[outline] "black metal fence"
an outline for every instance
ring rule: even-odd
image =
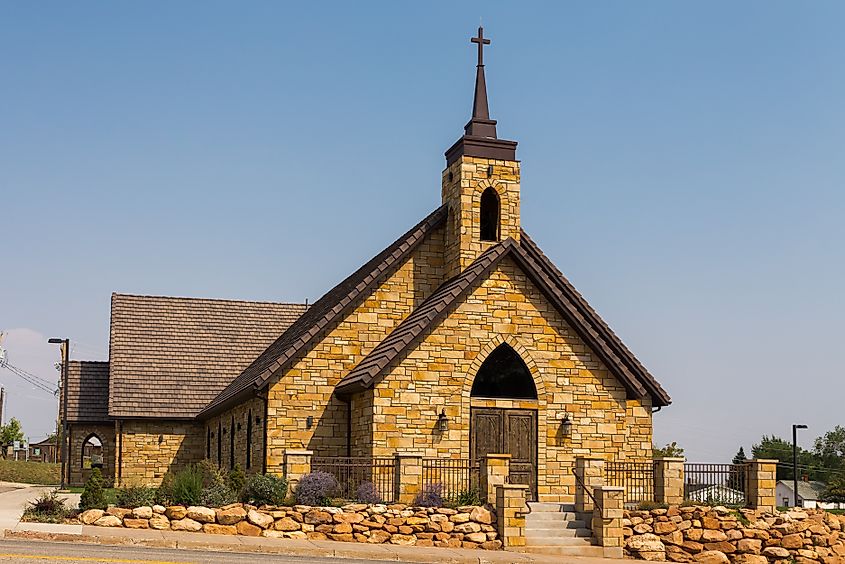
[[[686,463],[684,467],[684,495],[686,500],[711,505],[723,505],[744,506],[747,502],[747,489],[749,478],[749,466],[745,464],[708,464]]]
[[[475,493],[480,495],[480,467],[479,462],[465,459],[423,458],[422,463],[422,487],[424,492],[427,488],[441,486],[441,494],[444,500],[455,500],[462,494],[466,495]]]
[[[609,486],[623,487],[626,507],[634,506],[640,503],[654,500],[654,462],[607,462],[605,466],[606,482]]]
[[[395,457],[311,457],[311,472],[321,471],[329,473],[337,479],[340,487],[340,498],[350,500],[357,500],[362,494],[358,490],[370,489],[369,485],[360,486],[365,483],[370,483],[382,502],[389,503],[395,501]]]

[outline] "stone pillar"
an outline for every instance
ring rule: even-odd
[[[654,460],[654,489],[655,501],[659,503],[665,503],[671,505],[680,505],[684,500],[684,458],[665,457],[667,458],[659,458]]]
[[[511,458],[511,454],[487,454],[480,462],[480,482],[479,486],[480,494],[488,503],[493,503],[496,498],[496,486],[507,483],[509,474],[509,463]]]
[[[747,501],[751,508],[770,513],[775,513],[777,504],[776,495],[776,480],[777,460],[759,459],[748,460],[749,468],[749,472],[746,489]]]
[[[592,531],[598,545],[605,548],[605,557],[623,558],[622,550],[624,537],[622,524],[623,514],[624,488],[619,486],[601,486],[594,489],[593,493],[597,503],[593,510],[592,523]]]
[[[578,457],[576,460],[575,470],[576,474],[580,480],[591,492],[596,488],[604,485],[604,468],[605,462],[602,458],[596,457]],[[586,493],[576,478],[575,491],[575,512],[581,514],[588,514],[592,513],[594,504],[590,496]]]
[[[421,453],[395,453],[395,478],[394,482],[395,494],[395,501],[398,503],[411,504],[422,490],[422,459],[423,457]]]
[[[287,449],[284,453],[283,474],[287,481],[289,490],[292,493],[301,477],[311,472],[311,459],[313,455],[313,451],[307,450],[301,450]]]
[[[519,547],[524,547],[526,543],[525,533],[527,509],[526,498],[530,487],[522,484],[501,484],[496,487],[495,504],[497,515],[497,527],[500,539],[504,548]]]

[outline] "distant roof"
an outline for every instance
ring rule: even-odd
[[[811,501],[818,500],[821,495],[825,490],[827,486],[824,482],[816,481],[808,481],[798,480],[798,494],[801,499]],[[778,483],[786,487],[791,492],[793,492],[793,482],[790,480],[780,480]]]
[[[114,293],[112,297],[110,347],[110,393],[108,399],[108,414],[114,417],[131,418],[192,418],[299,317],[308,309],[304,304],[132,295]]]
[[[431,231],[445,222],[448,207],[443,205],[319,299],[286,331],[268,347],[202,411],[201,416],[209,417],[240,400],[241,396],[265,385],[272,374],[284,367],[295,355],[311,346],[323,330],[354,307],[359,299],[367,295],[422,242]]]
[[[109,380],[109,363],[97,361],[70,361],[68,365],[67,384],[68,393],[67,410],[67,420],[74,422],[102,422],[111,420],[108,414]]]
[[[46,438],[41,441],[36,443],[29,443],[29,446],[32,447],[55,446],[56,442],[54,438]]]
[[[656,406],[668,405],[672,400],[669,396],[569,282],[523,231],[520,244],[510,238],[486,250],[464,271],[443,284],[404,320],[351,371],[336,385],[336,393],[343,395],[371,387],[385,376],[384,370],[393,359],[404,353],[421,334],[449,313],[451,307],[477,282],[485,278],[505,256],[511,257],[540,289],[579,335],[596,353],[626,388],[634,398],[649,395]]]

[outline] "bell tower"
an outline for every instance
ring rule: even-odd
[[[470,41],[477,44],[478,56],[472,117],[465,127],[465,134],[445,152],[446,166],[442,176],[442,202],[448,205],[449,211],[446,238],[447,277],[451,277],[461,272],[489,247],[507,238],[520,239],[520,164],[516,159],[516,141],[498,139],[495,120],[490,119],[489,113],[483,55],[484,46],[490,44],[490,39],[483,37],[483,28],[479,27],[477,36]]]

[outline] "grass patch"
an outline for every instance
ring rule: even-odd
[[[57,485],[60,481],[60,464],[52,463],[20,461],[10,460],[0,460],[0,481],[45,485]]]
[[[845,509],[831,509],[827,510],[824,510],[830,513],[836,515],[845,515]]]

